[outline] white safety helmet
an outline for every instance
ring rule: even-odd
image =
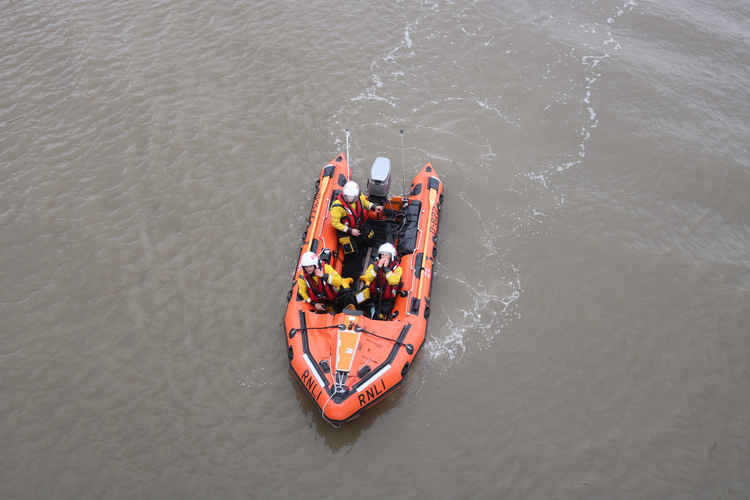
[[[383,254],[385,253],[390,255],[391,260],[395,259],[396,257],[396,250],[394,246],[390,243],[384,243],[379,247],[378,251],[378,255]]]
[[[313,266],[317,266],[319,261],[317,256],[314,252],[308,251],[303,254],[301,258],[300,263],[301,267]]]
[[[360,190],[357,182],[350,180],[344,185],[343,190],[343,196],[349,201],[353,201],[360,196]]]

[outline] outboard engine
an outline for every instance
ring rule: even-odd
[[[368,196],[369,200],[379,205],[384,205],[387,200],[389,192],[391,179],[390,173],[391,165],[390,159],[385,157],[377,157],[372,165],[370,175],[368,179],[367,186]]]

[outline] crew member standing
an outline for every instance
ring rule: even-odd
[[[381,212],[383,207],[370,202],[365,195],[361,194],[357,182],[349,180],[344,186],[342,193],[339,194],[331,205],[330,214],[331,223],[336,230],[338,235],[339,246],[343,251],[345,258],[354,254],[359,254],[361,249],[358,243],[362,239],[371,239],[374,231],[369,230],[365,234],[365,223],[368,218],[368,211]]]

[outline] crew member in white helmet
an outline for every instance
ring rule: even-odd
[[[298,277],[298,291],[303,300],[311,304],[318,311],[332,311],[343,288],[348,290],[351,279],[343,279],[332,266],[327,263],[323,264],[314,252],[308,251],[303,254],[300,260],[301,272]]]
[[[377,261],[369,266],[360,279],[365,287],[355,296],[359,307],[370,313],[371,318],[378,319],[390,319],[391,311],[401,286],[402,269],[399,263],[395,247],[390,243],[383,243],[378,250]]]
[[[368,231],[369,234],[362,234],[365,230],[365,223],[369,216],[368,212],[374,211],[378,213],[382,211],[383,207],[370,202],[365,195],[361,193],[358,184],[350,179],[344,186],[342,191],[333,202],[330,209],[330,220],[338,235],[339,244],[345,255],[353,254],[358,252],[357,242],[359,238],[372,238],[372,231]]]

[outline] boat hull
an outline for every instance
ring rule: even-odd
[[[337,313],[318,313],[298,295],[296,278],[300,273],[299,258],[308,250],[320,253],[325,247],[332,251],[331,265],[340,272],[343,266],[343,252],[339,251],[336,233],[329,220],[329,207],[332,199],[350,178],[346,157],[341,154],[322,168],[292,280],[284,322],[284,333],[287,344],[290,369],[328,422],[336,426],[356,418],[362,411],[378,403],[401,385],[424,342],[430,310],[432,271],[436,250],[443,185],[430,163],[426,164],[413,179],[408,196],[392,198],[386,205],[387,213],[400,213],[400,230],[397,243],[403,273],[401,293],[394,302],[392,320],[371,319],[358,310]]]

